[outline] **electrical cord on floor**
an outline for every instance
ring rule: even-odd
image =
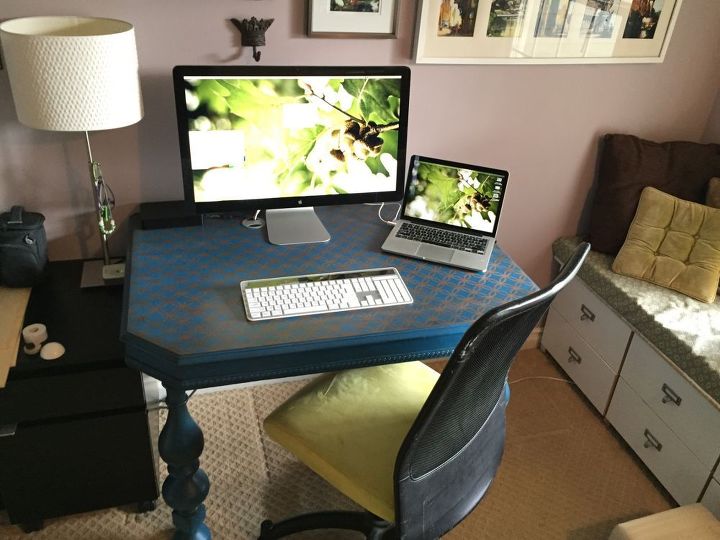
[[[539,379],[543,379],[550,380],[572,384],[576,384],[574,381],[567,379],[555,377],[543,376],[529,376],[513,380],[508,382],[509,384],[513,384],[518,382],[522,382],[528,380]]]

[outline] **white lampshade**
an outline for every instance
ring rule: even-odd
[[[143,115],[134,30],[131,24],[119,20],[65,16],[51,17],[32,17],[9,20],[0,24],[0,36],[17,115],[20,122],[33,128],[57,131],[91,131],[117,128],[137,123]]]

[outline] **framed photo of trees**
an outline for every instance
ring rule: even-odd
[[[682,0],[420,0],[415,40],[415,59],[417,63],[502,64],[518,63],[539,64],[566,63],[631,63],[663,61]]]

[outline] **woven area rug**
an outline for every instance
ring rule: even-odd
[[[521,353],[510,374],[512,394],[508,411],[507,443],[501,469],[486,497],[469,517],[445,537],[450,539],[535,540],[547,539],[592,540],[606,538],[614,524],[671,507],[669,500],[598,414],[569,383],[533,377],[563,377],[551,361],[535,350]],[[207,440],[201,462],[212,482],[207,502],[207,522],[216,540],[256,538],[263,518],[275,519],[313,510],[355,508],[354,504],[264,436],[261,427],[262,418],[304,383],[299,381],[196,395],[189,403],[191,412],[201,426]],[[155,511],[136,515],[130,508],[117,508],[50,520],[42,531],[26,535],[0,518],[0,539],[107,540],[164,540],[172,537],[170,510],[161,499]],[[294,537],[300,539],[357,539],[357,534],[332,531],[308,533]]]

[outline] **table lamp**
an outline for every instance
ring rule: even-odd
[[[119,20],[69,16],[19,18],[0,23],[0,38],[18,120],[29,127],[53,131],[83,131],[85,135],[90,175],[103,253],[103,261],[89,261],[84,265],[81,286],[101,285],[124,276],[124,265],[111,263],[107,239],[116,229],[112,213],[114,194],[104,180],[100,165],[93,157],[88,132],[118,128],[137,123],[144,116],[139,82],[137,53],[133,25]]]

